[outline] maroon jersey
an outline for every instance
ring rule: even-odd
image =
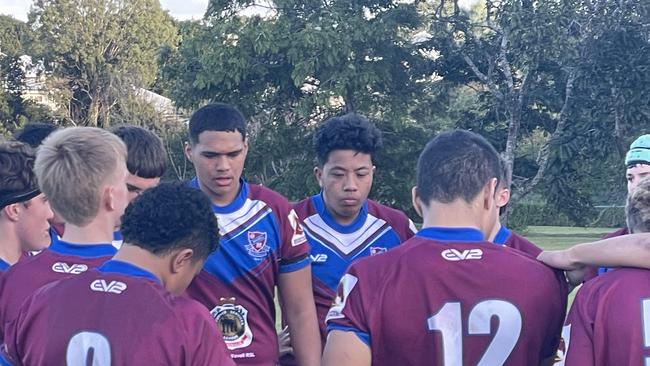
[[[242,181],[242,187],[238,196],[232,203],[224,207],[212,205],[218,219],[220,235],[220,248],[207,259],[203,269],[187,290],[188,295],[208,308],[218,325],[233,358],[238,364],[255,365],[275,365],[278,361],[278,341],[275,326],[275,309],[274,294],[279,275],[303,269],[310,265],[308,245],[298,221],[287,200],[279,194],[261,186],[248,184]],[[190,185],[199,188],[195,179]]]
[[[621,268],[609,272],[584,284],[577,295],[571,309],[563,332],[564,346],[560,350],[560,355],[567,353],[559,365],[584,365],[605,366],[650,365],[650,271],[641,269]]]
[[[20,261],[9,268],[7,272],[0,277],[0,338],[4,333],[4,325],[14,318],[24,300],[41,287],[49,283],[85,272],[90,268],[95,268],[111,258],[116,252],[116,248],[109,243],[103,244],[85,245],[73,244],[57,240],[51,244],[49,248],[37,255]]]
[[[535,258],[542,252],[542,249],[537,246],[525,238],[521,236],[516,233],[511,231],[502,225],[500,229],[493,241],[494,244],[503,245],[512,248],[516,249],[525,253],[529,254]]]
[[[202,305],[188,298],[174,296],[164,289],[160,282],[152,273],[125,262],[110,260],[95,270],[42,287],[24,303],[14,321],[7,325],[5,359],[16,365],[42,366],[51,365],[184,365],[234,365],[213,319]]]
[[[325,342],[326,334],[325,318],[334,300],[338,283],[350,264],[361,258],[383,253],[413,236],[416,230],[414,225],[404,213],[368,199],[361,208],[360,212],[356,219],[348,225],[339,225],[327,210],[321,194],[317,194],[296,204],[294,209],[300,220],[310,247],[310,256],[312,263],[312,285],[322,341]]]
[[[486,242],[478,230],[464,228],[426,228],[400,246],[383,255],[363,259],[353,264],[342,280],[338,292],[337,301],[328,314],[328,330],[353,331],[371,348],[373,365],[518,365],[536,365],[555,354],[566,309],[566,284],[560,274],[523,253]]]

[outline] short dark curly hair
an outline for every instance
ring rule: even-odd
[[[33,148],[37,148],[43,141],[47,137],[59,127],[53,124],[45,123],[28,123],[21,129],[16,132],[13,137],[16,141],[22,142],[29,145]]]
[[[195,259],[205,259],[218,248],[219,238],[217,219],[207,198],[201,191],[189,187],[184,183],[163,183],[145,191],[128,206],[122,218],[121,231],[125,243],[137,246],[157,255],[162,256],[176,249],[185,248],[193,249]]]
[[[0,144],[0,198],[31,190],[38,188],[37,180],[33,170],[35,159],[34,151],[29,145],[16,141],[2,141]]]
[[[228,132],[240,132],[244,141],[246,137],[246,119],[238,108],[232,105],[221,103],[213,103],[204,106],[195,111],[192,115],[189,121],[189,138],[192,145],[197,144],[199,140],[199,135],[203,132],[207,131]]]
[[[353,150],[373,156],[382,146],[382,135],[380,130],[364,116],[354,113],[349,113],[342,116],[334,117],[328,119],[319,126],[315,132],[313,141],[316,152],[317,163],[321,166],[327,162],[330,152],[337,150]]]
[[[118,125],[109,130],[119,137],[125,144],[127,148],[127,167],[130,173],[142,178],[158,178],[163,176],[167,167],[167,155],[166,150],[161,139],[153,132],[141,127],[132,125]]]

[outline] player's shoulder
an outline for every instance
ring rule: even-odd
[[[297,202],[292,205],[292,209],[296,212],[297,216],[302,220],[304,220],[308,217],[316,213],[313,203],[312,197],[307,197]]]
[[[373,200],[368,199],[368,212],[373,215],[386,221],[394,225],[409,225],[409,219],[407,215],[402,211],[385,205]]]
[[[596,293],[603,290],[610,292],[621,292],[625,293],[637,290],[644,292],[650,292],[650,270],[637,268],[619,268],[603,274],[584,283],[581,290],[587,290]]]
[[[262,201],[274,210],[280,210],[289,212],[290,208],[290,205],[286,197],[279,193],[267,187],[257,184],[247,183],[249,191],[249,198],[253,200]]]
[[[34,256],[26,258],[16,263],[10,267],[8,269],[0,278],[0,282],[11,284],[12,283],[19,285],[14,279],[26,276],[30,278],[36,275],[39,267],[48,266],[56,262],[57,254],[46,249],[42,252]]]
[[[514,248],[519,250],[536,258],[543,250],[534,243],[528,239],[519,234],[514,231],[511,231],[510,235],[506,241],[506,246]]]

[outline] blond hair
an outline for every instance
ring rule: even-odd
[[[650,232],[650,177],[649,177],[642,180],[628,197],[626,208],[627,224],[628,228],[631,233]]]
[[[126,155],[126,148],[123,142],[115,135],[103,129],[90,127],[72,127],[53,132],[38,149],[34,168],[41,191],[48,197],[51,206],[65,221],[78,226],[84,226],[94,219],[98,213],[101,197],[100,188],[114,178],[120,163],[125,165]]]

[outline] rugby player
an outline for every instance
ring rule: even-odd
[[[0,279],[0,328],[15,317],[22,302],[37,289],[51,282],[82,273],[103,263],[115,254],[116,248],[111,244],[114,229],[119,225],[120,219],[128,202],[126,156],[126,149],[123,142],[115,135],[99,128],[83,127],[73,127],[56,131],[39,147],[34,168],[40,189],[49,200],[50,205],[65,221],[66,229],[61,239],[54,242],[40,254],[16,263]]]
[[[563,333],[564,344],[559,354],[565,356],[558,365],[650,365],[650,271],[645,269],[621,268],[613,270],[585,283],[577,295],[570,311]],[[628,198],[626,208],[627,223],[630,233],[650,232],[650,177],[636,183]]]
[[[238,109],[226,104],[215,103],[200,108],[191,117],[189,123],[189,142],[186,146],[186,156],[195,166],[196,176],[189,184],[205,193],[211,201],[213,210],[218,218],[221,237],[221,248],[208,258],[202,270],[189,287],[187,293],[207,307],[217,323],[234,360],[240,365],[276,365],[279,358],[278,339],[275,327],[275,289],[277,283],[286,321],[292,335],[296,358],[301,366],[320,365],[321,348],[311,284],[311,271],[308,246],[297,217],[285,197],[265,187],[248,183],[241,177],[248,148],[245,119]]]
[[[26,300],[15,320],[8,325],[4,357],[10,364],[35,366],[56,365],[234,365],[213,319],[203,305],[181,295],[192,279],[199,271],[208,255],[216,249],[218,242],[218,227],[209,203],[203,194],[183,184],[165,183],[144,193],[126,209],[121,228],[126,242],[114,257],[97,268],[67,279],[44,286]]]
[[[323,346],[326,338],[325,317],[335,297],[338,283],[350,264],[360,258],[383,253],[411,237],[416,230],[414,225],[403,212],[381,204],[367,198],[372,187],[374,171],[373,156],[382,145],[381,131],[363,116],[351,113],[343,116],[330,118],[319,126],[314,136],[317,165],[313,170],[322,192],[298,202],[294,208],[300,220],[310,246],[310,255],[312,262],[312,285]],[[288,360],[283,360],[283,364],[289,364]]]
[[[329,332],[323,360],[325,366],[364,365],[543,365],[552,363],[558,344],[566,307],[566,284],[560,274],[537,262],[527,254],[488,242],[484,239],[494,227],[496,190],[501,172],[500,160],[495,150],[483,137],[467,131],[457,130],[440,134],[427,145],[419,158],[417,172],[417,185],[413,190],[414,207],[424,218],[423,228],[411,239],[382,255],[364,258],[352,264],[339,285],[336,302],[326,318]]]
[[[31,148],[27,145],[20,142],[0,142],[0,236],[1,240],[0,249],[0,273],[4,272],[19,260],[26,257],[26,252],[42,250],[50,244],[48,220],[52,218],[53,214],[46,197],[38,187],[36,178],[33,171],[35,157]]]

